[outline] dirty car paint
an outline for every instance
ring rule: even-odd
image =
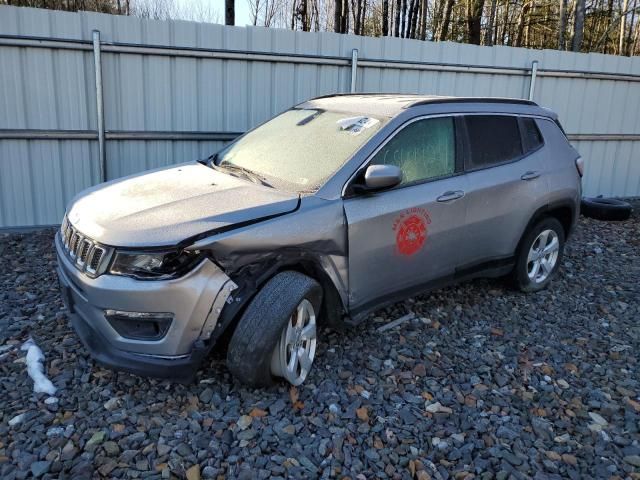
[[[256,184],[212,169],[199,163],[195,162],[128,177],[104,184],[84,192],[72,205],[69,215],[70,221],[85,235],[105,245],[133,247],[173,246],[191,237],[210,231],[293,211],[298,207],[299,199],[297,194],[288,193]]]

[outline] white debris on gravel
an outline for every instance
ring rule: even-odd
[[[34,380],[34,392],[39,393],[45,393],[52,395],[56,393],[56,388],[44,373],[43,363],[44,361],[44,356],[40,348],[35,343],[30,337],[21,347],[21,351],[27,351],[26,358],[27,369],[28,375]]]
[[[25,414],[24,413],[15,416],[8,421],[8,425],[10,426],[14,426],[20,423],[21,423],[25,416]]]
[[[415,313],[411,312],[395,320],[385,324],[377,328],[377,332],[383,332],[391,329],[409,320],[415,319]]]

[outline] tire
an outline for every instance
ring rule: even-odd
[[[564,228],[558,220],[552,217],[545,217],[528,230],[521,242],[516,258],[516,263],[513,274],[514,281],[517,288],[524,292],[535,292],[546,288],[556,274],[560,266],[564,252],[565,238]],[[557,254],[552,264],[550,262],[553,256],[549,254],[544,255],[540,253],[543,232],[549,232],[544,240],[551,253],[551,246],[554,236],[557,240]],[[533,254],[533,259],[539,259],[538,270],[535,270],[535,260],[530,261],[529,253]],[[543,273],[547,273],[543,279]],[[529,275],[533,273],[533,278]]]
[[[311,304],[317,317],[319,315],[322,297],[322,289],[316,281],[306,275],[293,271],[284,271],[276,275],[266,283],[249,304],[238,324],[230,341],[227,354],[227,367],[236,379],[250,387],[263,387],[272,385],[275,380],[271,367],[274,350],[278,347],[292,316],[305,299]]]
[[[596,197],[594,198],[584,197],[581,202],[581,214],[587,217],[600,220],[611,221],[623,221],[628,219],[632,212],[632,206],[628,203],[617,199]]]

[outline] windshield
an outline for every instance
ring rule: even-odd
[[[348,158],[376,132],[384,124],[385,120],[357,114],[341,113],[317,109],[293,109],[283,113],[240,138],[220,151],[216,157],[215,164],[219,167],[228,169],[230,173],[245,172],[247,177],[259,177],[262,182],[285,190],[301,192],[315,191],[335,172],[346,162]]]

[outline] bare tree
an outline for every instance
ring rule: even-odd
[[[442,41],[446,40],[448,32],[451,16],[452,11],[455,0],[446,0],[446,4],[443,16],[442,24],[439,33],[438,40]]]
[[[416,39],[416,34],[418,14],[419,4],[418,0],[411,0],[410,11],[409,34],[409,38]]]
[[[260,13],[260,0],[247,0],[247,1],[249,8],[250,17],[251,21],[254,26],[258,24],[258,21]]]
[[[395,15],[394,36],[396,37],[400,37],[400,17],[402,6],[402,0],[396,0],[395,11]]]
[[[360,14],[359,26],[360,31],[360,35],[365,35],[365,24],[366,20],[367,8],[368,0],[362,0],[362,6]]]
[[[235,25],[235,0],[225,0],[225,24],[228,25]]]
[[[382,35],[386,37],[389,33],[389,0],[382,0]]]
[[[480,45],[481,39],[481,22],[484,5],[484,0],[468,0],[468,11],[467,15],[468,35],[468,42],[472,44]]]
[[[567,0],[560,0],[558,30],[558,44],[557,48],[560,50],[565,50],[565,36],[567,17]]]
[[[354,30],[355,35],[361,35],[360,26],[362,6],[362,0],[352,0],[352,11]]]
[[[634,0],[633,6],[631,10],[632,14],[631,15],[631,20],[628,31],[627,40],[627,46],[625,54],[628,55],[633,55],[633,37],[634,25],[636,18],[637,8],[637,4],[638,0]]]
[[[178,16],[174,4],[167,0],[136,0],[132,5],[131,11],[132,15],[143,18],[146,18],[158,20],[167,20],[173,18],[178,18]]]
[[[618,49],[618,55],[624,55],[625,34],[626,22],[626,18],[628,6],[628,0],[624,0],[622,5],[620,25],[620,29]]]
[[[348,33],[349,31],[349,0],[343,0],[341,30],[342,33]]]
[[[631,54],[632,55],[640,54],[640,20],[636,25],[636,31],[634,37],[633,45],[632,49]]]
[[[342,33],[342,0],[334,0],[334,32],[338,33]]]
[[[531,7],[531,3],[527,1],[523,5],[520,14],[518,18],[518,22],[516,32],[516,37],[514,46],[518,47],[522,46],[522,42],[526,19],[528,12]]]
[[[542,49],[556,48],[578,51],[597,51],[611,54],[638,55],[640,46],[640,0],[372,0],[238,0],[247,3],[251,24],[311,31],[333,30],[339,33],[352,32],[359,35],[394,36],[414,39],[465,42],[489,45],[511,45]],[[0,4],[5,4],[75,11],[81,9],[157,19],[180,19],[235,24],[235,0],[225,0],[223,14],[221,1],[217,11],[210,0],[0,0]]]
[[[484,45],[490,46],[494,44],[493,37],[493,30],[494,26],[497,7],[497,0],[491,0],[490,14],[485,35]]]
[[[428,0],[421,0],[420,17],[421,15],[420,24],[420,40],[426,40],[427,19],[428,9]]]
[[[585,4],[585,0],[576,0],[575,10],[574,27],[574,32],[572,42],[572,51],[577,52],[581,50],[583,38],[584,30]]]
[[[308,9],[308,0],[300,0],[300,4],[298,8],[298,17],[300,18],[303,31],[310,31],[310,25]]]
[[[432,39],[439,39],[439,33],[440,29],[443,10],[445,3],[449,0],[433,0],[437,2],[434,7],[434,10],[432,22]]]

